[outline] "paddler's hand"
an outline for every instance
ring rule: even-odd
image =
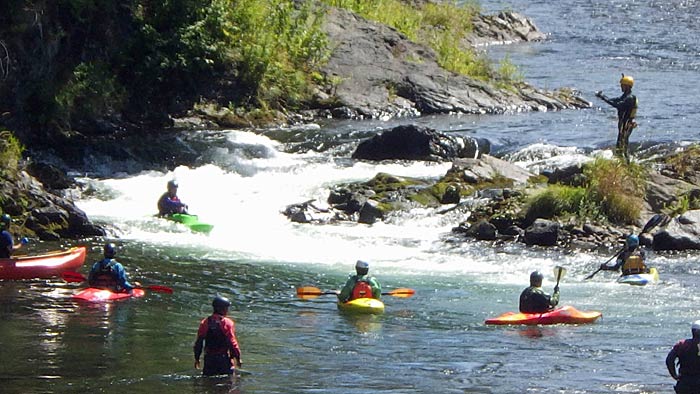
[[[29,243],[29,239],[26,237],[22,237],[20,241],[22,245],[28,244]]]
[[[602,270],[606,270],[607,267],[605,263],[604,263],[600,265],[599,269]]]
[[[241,358],[235,358],[234,361],[235,361],[235,365],[237,368],[241,368],[242,367],[242,363]]]
[[[201,368],[200,367],[200,362],[197,358],[197,360],[195,360],[194,364],[194,368],[197,369]]]
[[[554,293],[558,293],[559,291],[559,287],[557,284],[554,288]]]
[[[602,98],[602,93],[603,95],[602,91],[596,91],[595,96],[600,98],[601,96]]]

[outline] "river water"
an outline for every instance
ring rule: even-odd
[[[670,393],[673,385],[663,366],[666,353],[679,338],[689,336],[690,322],[699,318],[698,254],[650,255],[661,274],[660,284],[641,288],[614,284],[613,273],[600,273],[591,282],[582,279],[611,255],[563,252],[475,242],[444,242],[452,227],[465,218],[455,213],[438,215],[431,210],[412,210],[373,225],[304,225],[291,223],[279,213],[286,205],[312,199],[324,201],[332,184],[369,179],[380,171],[404,176],[440,177],[450,164],[410,163],[357,163],[347,158],[357,142],[382,128],[413,121],[446,131],[490,139],[494,152],[533,167],[583,159],[595,153],[607,154],[616,137],[615,110],[606,107],[589,110],[485,116],[437,116],[411,120],[337,122],[290,130],[230,131],[225,146],[212,147],[203,166],[99,179],[83,178],[89,191],[75,198],[93,220],[108,225],[122,262],[134,280],[173,287],[173,295],[149,292],[144,299],[89,306],[69,299],[79,286],[56,280],[0,282],[0,393],[95,392],[184,393]],[[527,81],[546,88],[574,86],[592,101],[595,89],[615,96],[620,72],[634,75],[640,103],[639,124],[631,142],[645,146],[699,141],[698,107],[694,102],[700,80],[700,51],[695,23],[699,10],[697,1],[531,1],[481,2],[486,10],[510,8],[530,16],[548,36],[547,42],[489,47],[493,59],[507,56],[521,67]],[[561,284],[562,304],[603,312],[603,318],[592,325],[533,327],[493,327],[482,324],[485,319],[517,308],[518,293],[527,285],[529,272],[538,269],[545,273],[544,289],[552,291],[554,266],[563,265],[568,271]],[[210,313],[210,301],[217,292],[230,298],[243,354],[243,374],[234,381],[201,377],[193,368],[192,345],[199,320]],[[385,288],[412,287],[417,295],[407,299],[385,297],[386,313],[380,316],[350,316],[339,314],[331,296],[304,302],[294,297],[294,288],[305,285],[337,290],[358,259],[366,259]],[[193,234],[176,225],[153,217],[155,202],[171,178],[178,178],[181,197],[200,218],[216,226],[209,236]],[[102,238],[72,243],[90,246],[89,262],[100,259]],[[63,248],[68,244],[29,244],[29,251]]]

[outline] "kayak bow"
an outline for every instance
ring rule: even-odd
[[[371,298],[358,298],[344,303],[340,302],[337,303],[339,310],[345,312],[353,313],[374,314],[378,314],[383,313],[385,307],[383,302],[377,299]]]

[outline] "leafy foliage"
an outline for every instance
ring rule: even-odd
[[[17,171],[21,157],[24,148],[17,138],[9,131],[5,130],[0,132],[0,161],[3,165],[0,168],[0,175],[7,176]]]

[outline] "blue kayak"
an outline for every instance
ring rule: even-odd
[[[659,278],[658,272],[656,268],[651,268],[649,273],[626,275],[621,276],[617,279],[617,283],[634,285],[639,286],[643,286],[648,284],[657,282]]]

